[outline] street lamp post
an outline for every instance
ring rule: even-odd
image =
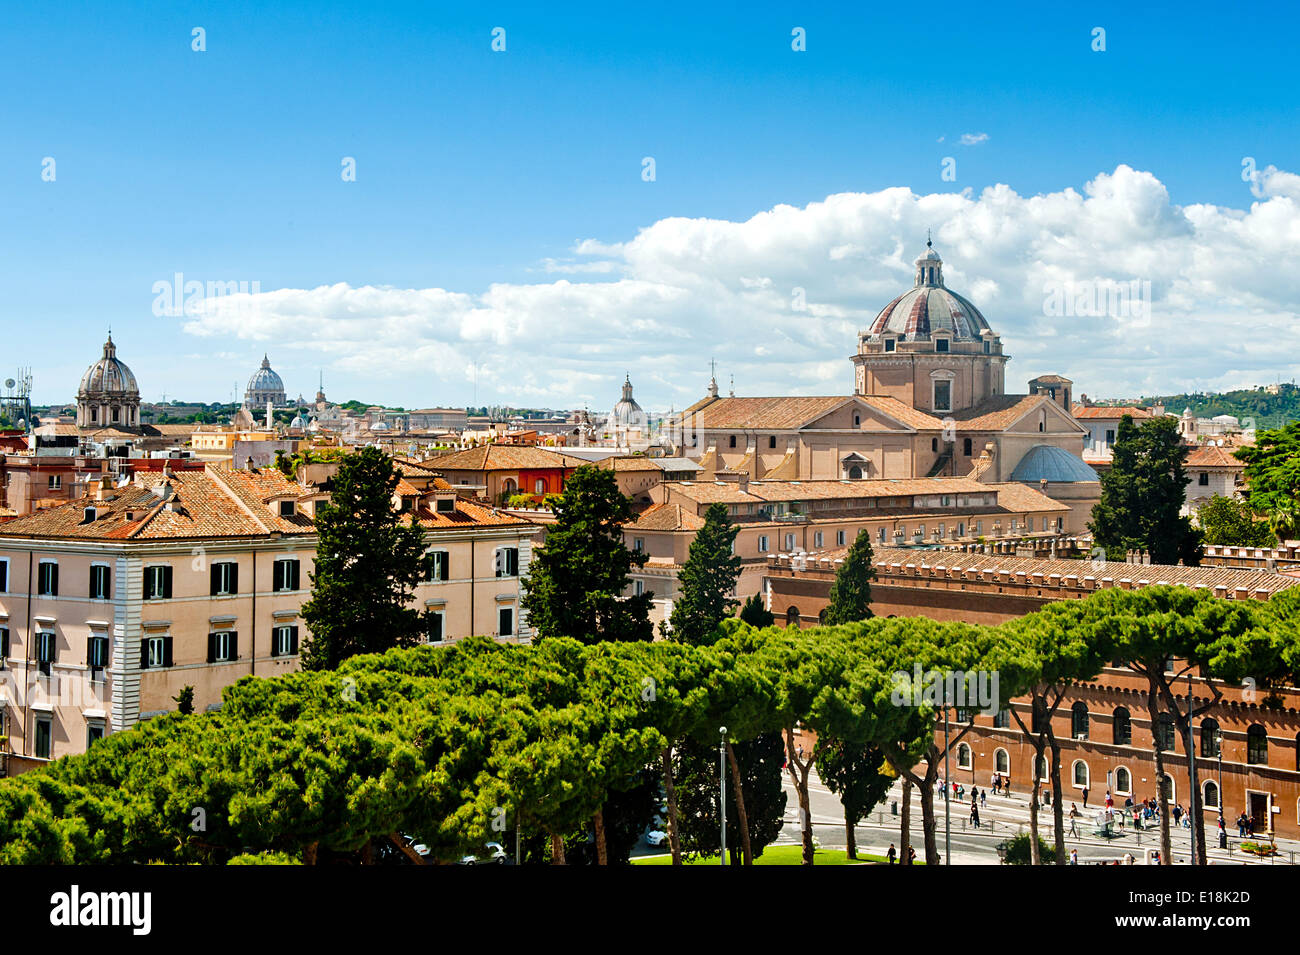
[[[720,791],[721,795],[720,808],[721,834],[721,848],[720,865],[727,866],[726,832],[726,739],[727,729],[724,725],[719,728],[720,736]]]
[[[944,786],[945,818],[945,855],[944,864],[951,865],[950,835],[951,831],[950,816],[950,784],[949,741],[949,725],[947,695],[947,677],[943,682],[943,699],[944,733],[945,748],[944,753],[944,768],[945,782]]]

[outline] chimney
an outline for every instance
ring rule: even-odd
[[[744,471],[739,474],[738,481],[739,488],[742,493],[747,493],[750,477],[748,471]]]

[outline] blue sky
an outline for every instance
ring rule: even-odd
[[[576,387],[568,371],[585,332],[565,326],[550,376],[536,366],[529,388],[518,388],[517,363],[549,363],[534,320],[526,340],[438,350],[436,334],[405,364],[390,350],[359,363],[357,342],[312,343],[311,314],[279,319],[263,338],[221,323],[203,331],[151,313],[153,283],[177,273],[203,281],[258,281],[262,290],[369,285],[480,296],[493,287],[557,282],[545,263],[570,261],[580,240],[617,244],[670,217],[741,222],[783,203],[800,208],[834,194],[906,187],[918,196],[1005,184],[1021,198],[1076,189],[1123,164],[1156,177],[1174,208],[1203,204],[1247,211],[1258,198],[1241,178],[1242,160],[1296,170],[1295,10],[1273,7],[1266,18],[1222,7],[1111,5],[898,5],[866,10],[786,4],[577,6],[314,3],[51,4],[0,6],[0,247],[7,289],[1,299],[8,364],[33,366],[37,401],[69,399],[110,325],[147,398],[224,399],[268,350],[290,389],[310,394],[324,365],[329,395],[416,405],[469,403],[465,355],[496,365],[478,383],[478,403],[612,402],[628,367],[651,405],[699,393],[707,355],[729,347],[723,328],[668,355],[628,343],[599,349]],[[1131,374],[1086,363],[1074,349],[1041,352],[1028,319],[985,314],[1022,351],[1079,381],[1138,392],[1160,379],[1159,354]],[[738,382],[804,392],[817,378],[809,369],[735,356]],[[841,377],[811,390],[847,390],[852,335],[830,337],[825,360],[843,363]],[[1168,389],[1218,378],[1213,365],[1189,373],[1168,355]],[[1261,382],[1291,371],[1241,358],[1240,377]],[[625,257],[614,255],[610,272],[566,277],[596,283],[628,273]],[[340,180],[343,156],[356,157],[357,182]],[[895,233],[914,246],[924,240],[910,220]],[[943,157],[957,159],[957,181],[940,180]],[[807,51],[791,51],[791,28],[806,29]],[[506,28],[506,52],[490,50],[495,26]],[[655,157],[656,181],[641,180],[642,157]],[[206,52],[191,51],[192,28],[206,30]],[[1106,52],[1092,51],[1092,28],[1106,29]],[[54,157],[57,180],[41,181],[42,159]],[[859,311],[872,314],[890,297],[861,300]],[[962,134],[984,134],[979,145],[961,146]]]

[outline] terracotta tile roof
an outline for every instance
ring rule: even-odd
[[[420,496],[423,492],[405,479],[399,479],[395,489],[396,494],[402,496]]]
[[[596,462],[596,467],[617,472],[660,472],[664,469],[656,460],[641,456],[612,456]]]
[[[1246,464],[1236,457],[1229,449],[1216,446],[1197,447],[1190,451],[1186,460],[1186,467],[1209,468],[1216,467],[1231,468],[1237,470],[1244,470]]]
[[[704,526],[704,519],[688,509],[683,509],[679,504],[662,503],[651,506],[641,513],[635,520],[624,525],[624,529],[629,532],[638,530],[673,531],[683,530],[688,531],[697,531]]]
[[[511,526],[528,527],[534,526],[532,522],[517,516],[499,511],[491,507],[457,498],[455,505],[455,510],[451,512],[440,512],[427,505],[422,505],[417,513],[418,522],[423,527],[432,529],[481,526],[494,526],[507,527]]]
[[[850,396],[803,397],[767,397],[719,398],[692,406],[681,414],[697,429],[712,430],[744,430],[749,429],[786,430],[798,428],[813,419],[819,417],[852,400]]]
[[[967,409],[963,409],[941,417],[911,407],[901,400],[888,396],[865,396],[862,401],[908,426],[920,430],[943,430],[945,418],[953,419],[957,431],[999,431],[1005,429],[1040,403],[1052,403],[1046,394],[1032,395],[1006,395],[996,396]]]
[[[1022,483],[1010,482],[1006,483],[991,483],[984,486],[998,491],[998,506],[1012,512],[1070,511],[1070,507],[1055,500],[1033,487]]]
[[[425,467],[439,471],[458,470],[490,471],[495,470],[522,470],[567,468],[576,468],[592,462],[540,447],[521,445],[506,445],[491,444],[437,456],[424,463]]]
[[[1232,591],[1242,587],[1253,594],[1259,590],[1274,593],[1299,585],[1300,581],[1286,575],[1264,571],[1215,567],[1189,567],[1170,565],[1146,565],[1109,562],[1096,568],[1091,561],[975,554],[952,550],[941,550],[875,547],[873,551],[873,564],[878,568],[895,563],[934,566],[979,570],[1001,570],[1016,573],[1085,577],[1092,576],[1099,581],[1107,577],[1117,582],[1126,578],[1136,584],[1145,580],[1144,586],[1163,583],[1193,587],[1201,583],[1210,589],[1222,585]],[[818,551],[815,557],[833,560],[845,557],[847,549]]]
[[[672,482],[667,485],[672,492],[699,503],[752,503],[830,499],[858,499],[937,494],[985,493],[1003,486],[985,484],[963,477],[946,477],[887,480],[862,480],[750,481],[746,491],[742,491],[738,482]]]
[[[1118,420],[1128,414],[1136,420],[1147,419],[1153,417],[1152,413],[1144,408],[1133,406],[1086,406],[1077,404],[1072,407],[1072,415],[1077,419],[1111,419]]]
[[[96,502],[89,496],[0,525],[0,536],[31,536],[95,540],[153,540],[260,536],[268,533],[309,534],[314,530],[312,520],[301,512],[284,518],[266,502],[276,496],[296,497],[301,489],[277,470],[239,471],[210,467],[204,471],[177,472],[169,478],[174,495],[166,502],[151,490],[165,481],[160,471],[141,474],[136,483],[114,490],[112,500]],[[96,507],[96,520],[84,523],[84,507]]]

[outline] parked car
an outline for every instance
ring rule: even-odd
[[[652,829],[646,832],[645,837],[646,842],[651,846],[661,846],[667,839],[667,833],[658,829]]]
[[[485,844],[486,853],[479,855],[464,855],[457,864],[466,865],[475,865],[496,864],[503,865],[508,863],[509,857],[505,850],[499,843],[491,842]]]

